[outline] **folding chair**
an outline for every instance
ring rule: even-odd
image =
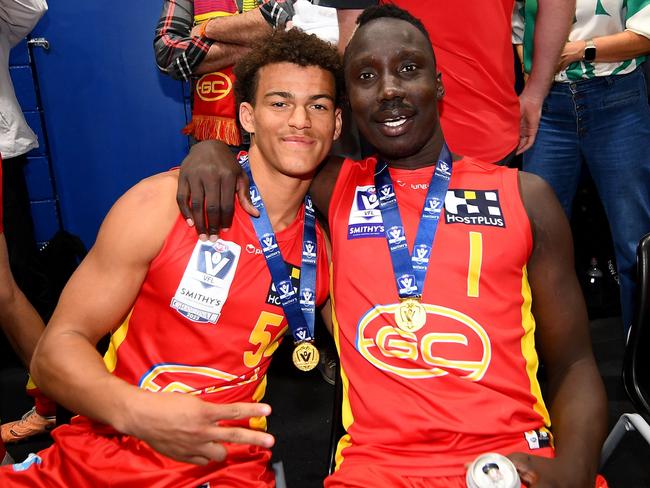
[[[626,392],[638,413],[623,413],[605,441],[601,454],[601,467],[605,464],[625,434],[631,431],[637,431],[650,446],[650,297],[650,234],[646,234],[641,240],[637,249],[637,300],[634,318],[625,348],[623,364],[623,381]]]

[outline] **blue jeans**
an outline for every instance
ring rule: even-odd
[[[585,162],[591,174],[609,221],[620,280],[622,317],[626,333],[632,321],[635,299],[635,279],[636,247],[641,237],[650,230],[650,106],[647,98],[645,80],[641,68],[631,73],[566,83],[554,83],[543,105],[541,122],[534,146],[524,154],[523,170],[540,175],[551,185],[568,217],[579,180],[581,165]]]

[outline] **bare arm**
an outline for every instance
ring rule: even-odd
[[[595,62],[615,62],[628,60],[643,55],[650,53],[650,39],[640,34],[627,30],[622,32],[606,36],[594,38],[593,41],[596,48],[596,55]],[[586,39],[567,42],[561,55],[559,64],[557,68],[558,73],[564,69],[570,64],[583,59],[584,51],[586,44]]]
[[[323,218],[324,222],[322,222],[324,228],[328,229],[329,206],[336,181],[344,160],[343,158],[336,156],[330,156],[321,167],[313,180],[309,191],[315,206]]]
[[[559,57],[568,35],[571,21],[575,11],[575,0],[540,0],[535,26],[534,45],[534,55],[531,72],[523,91],[519,97],[520,105],[520,141],[517,152],[521,153],[533,145],[539,124],[542,104],[553,81]]]
[[[119,431],[140,438],[162,453],[178,460],[200,464],[222,459],[226,453],[218,442],[230,441],[268,445],[272,444],[272,437],[265,433],[250,430],[218,427],[216,422],[221,419],[267,415],[270,410],[267,405],[249,404],[215,405],[192,396],[175,393],[154,393],[145,391],[109,373],[94,345],[100,337],[119,326],[129,313],[152,260],[158,253],[177,213],[173,197],[177,178],[166,174],[153,177],[136,186],[117,202],[103,223],[96,243],[66,286],[58,306],[32,360],[32,372],[39,385],[47,395],[73,411],[111,425]],[[149,216],[143,221],[136,217],[142,210]]]
[[[210,47],[203,61],[194,69],[193,74],[198,75],[217,71],[235,64],[245,55],[250,51],[249,47],[234,44],[218,43],[214,43]]]
[[[339,37],[338,50],[342,55],[356,27],[356,19],[362,11],[362,9],[339,9],[337,12],[339,27]]]
[[[535,317],[537,346],[548,373],[548,400],[555,442],[556,458],[552,460],[519,454],[512,456],[524,480],[532,486],[593,487],[598,465],[599,454],[606,431],[606,399],[603,385],[592,353],[585,305],[574,270],[572,241],[568,222],[550,187],[535,175],[520,173],[520,182],[523,200],[530,218],[534,236],[534,248],[528,264],[528,276],[533,298],[533,313]]]
[[[205,36],[216,41],[250,47],[260,40],[269,35],[272,31],[270,26],[261,14],[259,9],[254,9],[238,15],[219,17],[214,18],[210,20],[205,28]]]
[[[262,16],[258,8],[239,15],[219,17],[208,20],[203,32],[206,37],[216,42],[211,45],[204,59],[195,70],[193,74],[201,74],[211,72],[235,64],[242,57],[249,52],[252,46],[271,33],[272,29]],[[202,26],[198,25],[193,30],[193,35],[198,35]]]
[[[0,327],[9,341],[13,349],[22,361],[28,367],[37,343],[44,329],[43,321],[15,282],[10,270],[8,253],[4,234],[0,232]]]

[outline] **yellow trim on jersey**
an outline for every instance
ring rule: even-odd
[[[343,391],[342,400],[342,423],[345,430],[347,431],[354,421],[349,399],[349,380],[341,364],[341,366],[340,369]],[[332,332],[339,357],[339,365],[341,363],[340,358],[340,330],[338,321],[336,317],[334,295],[333,291],[334,287],[333,276],[333,266],[330,262],[330,292],[332,311],[332,316],[333,328]],[[351,445],[350,435],[346,434],[338,442],[335,459],[336,461],[336,469],[337,471],[343,461],[342,450]]]
[[[267,375],[264,376],[257,386],[252,398],[255,403],[261,401],[265,394],[267,385]],[[267,421],[266,417],[251,417],[249,421],[249,425],[251,429],[260,430],[267,431]]]
[[[214,12],[210,12],[194,16],[194,21],[195,25],[207,20],[214,18],[220,17],[224,17],[234,15],[237,13],[232,13],[220,11],[216,11]]]
[[[117,363],[117,350],[125,339],[128,332],[128,327],[132,311],[132,309],[122,324],[111,335],[109,346],[107,351],[104,356],[104,362],[107,369],[111,373],[115,370]]]
[[[531,393],[536,398],[536,402],[533,407],[535,411],[542,417],[546,426],[550,427],[551,423],[548,411],[544,403],[539,383],[537,379],[537,374],[539,363],[538,356],[535,347],[535,320],[532,313],[532,295],[529,282],[527,276],[527,266],[522,267],[522,286],[521,291],[523,299],[523,303],[521,308],[522,318],[522,325],[524,329],[524,334],[521,341],[522,353],[526,363],[526,368],[531,386]]]
[[[33,390],[38,388],[38,387],[35,383],[31,375],[32,374],[28,375],[28,381],[26,386],[26,390]]]

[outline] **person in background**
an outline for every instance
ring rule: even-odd
[[[577,0],[574,19],[569,36],[555,70],[554,84],[544,102],[540,126],[535,144],[523,155],[523,169],[543,177],[554,190],[565,212],[569,217],[583,165],[588,168],[604,207],[610,226],[620,282],[620,294],[624,331],[626,336],[632,321],[634,304],[636,249],[640,238],[650,230],[650,152],[647,145],[650,140],[650,108],[646,94],[646,82],[642,67],[650,50],[650,3],[640,0]],[[513,14],[513,41],[521,48],[523,65],[526,74],[532,72],[539,58],[537,49],[532,40],[539,21],[538,1],[519,2]]]
[[[216,139],[238,148],[242,143],[242,138],[236,122],[236,108],[232,89],[234,81],[232,66],[256,44],[271,32],[271,25],[279,25],[283,28],[298,27],[336,45],[338,38],[338,30],[334,11],[322,15],[323,10],[303,0],[294,7],[293,3],[274,0],[263,2],[258,6],[258,0],[212,0],[197,2],[190,0],[164,0],[162,12],[155,31],[154,46],[156,61],[160,70],[175,79],[194,82],[193,89],[192,119],[183,131],[197,140]]]
[[[310,198],[306,194],[314,174],[340,132],[341,62],[336,49],[315,37],[295,30],[276,33],[239,61],[235,69],[240,123],[252,135],[249,155],[241,155],[256,183],[255,201],[267,216],[264,230],[237,204],[232,227],[215,241],[200,241],[179,212],[175,198],[178,170],[152,176],[130,189],[113,207],[102,225],[95,245],[69,281],[32,360],[32,372],[50,395],[79,416],[52,432],[55,444],[20,464],[0,468],[0,486],[61,487],[182,487],[212,486],[236,488],[276,486],[269,465],[273,437],[265,432],[270,406],[260,403],[266,389],[266,372],[288,326],[298,342],[293,358],[297,366],[314,366],[313,319],[317,306],[328,310],[328,261],[324,234],[316,224]],[[97,340],[112,331],[109,349],[103,360],[95,348]],[[147,213],[145,224],[139,219],[136,208]]]
[[[435,50],[446,93],[440,104],[440,116],[446,139],[451,149],[465,155],[500,164],[509,164],[516,153],[521,153],[531,146],[535,138],[543,100],[548,91],[559,55],[566,39],[575,5],[575,0],[539,0],[538,26],[530,38],[538,53],[537,62],[530,74],[529,82],[517,100],[515,89],[514,57],[511,42],[511,20],[514,0],[479,0],[468,3],[451,1],[434,3],[418,0],[321,0],[320,5],[339,8],[340,45],[344,46],[353,30],[355,20],[362,8],[376,4],[390,3],[406,10],[421,20],[428,32]]]
[[[264,20],[255,0],[210,0],[196,3],[192,0],[165,0],[160,18],[155,31],[154,46],[156,61],[160,70],[175,79],[193,82],[192,119],[183,131],[197,140],[217,139],[237,148],[243,143],[236,119],[236,107],[233,89],[234,79],[232,67],[243,55],[249,52],[254,44],[272,31]]]
[[[7,231],[7,240],[3,232],[0,241],[0,325],[24,364],[28,366],[35,346],[44,328],[44,322],[17,285],[10,270],[9,257],[17,255],[30,256],[34,254],[35,248],[30,207],[23,170],[27,162],[26,153],[39,146],[36,136],[27,124],[17,100],[9,71],[9,51],[30,32],[47,10],[46,0],[23,0],[19,2],[3,2],[0,6],[0,153],[4,170],[2,181],[2,199],[0,207],[4,207],[4,215],[0,223],[0,229]],[[47,431],[54,427],[56,405],[44,396],[30,378],[27,385],[27,393],[35,399],[35,406],[19,420],[3,424],[0,429],[2,440],[6,443],[16,442]]]

